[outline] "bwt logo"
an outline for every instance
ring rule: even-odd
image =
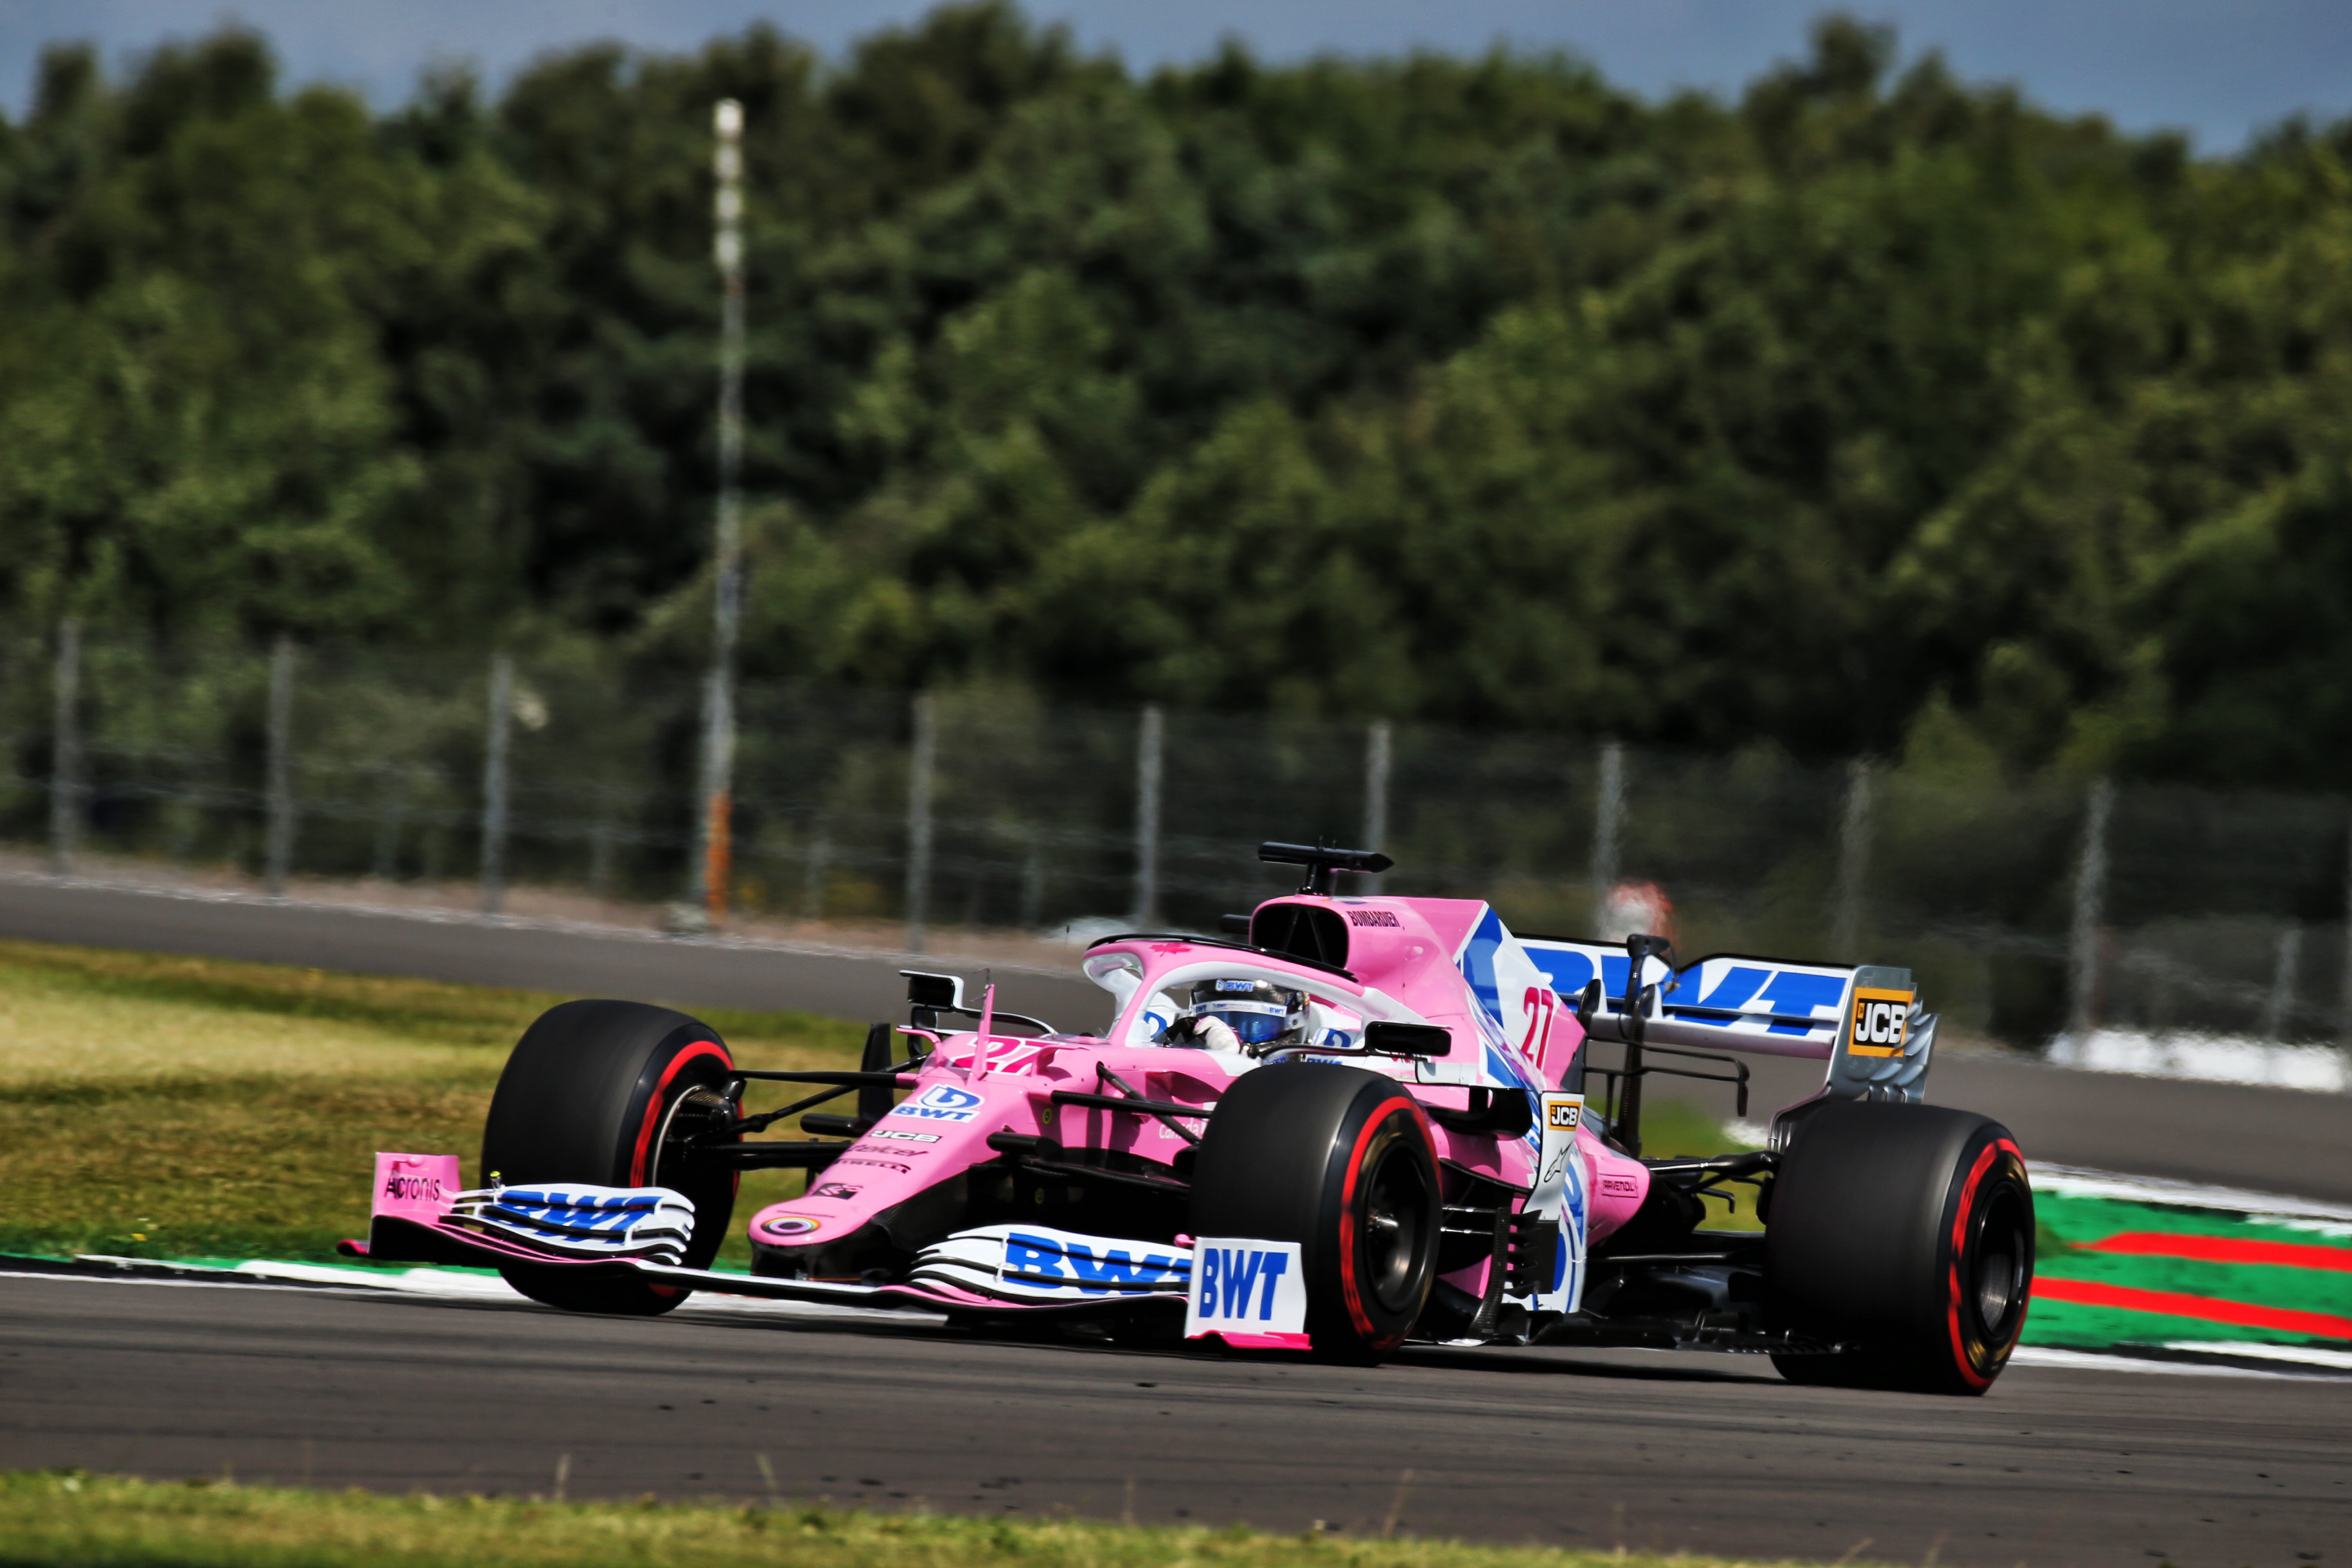
[[[931,1086],[916,1098],[896,1107],[889,1114],[896,1117],[908,1117],[932,1121],[962,1122],[971,1121],[983,1101],[982,1095],[945,1084]]]
[[[1252,1317],[1250,1306],[1257,1287],[1263,1282],[1255,1320],[1271,1322],[1278,1283],[1288,1270],[1289,1259],[1281,1253],[1245,1248],[1213,1247],[1201,1252],[1202,1316],[1245,1321]]]
[[[1226,1330],[1262,1333],[1295,1333],[1304,1330],[1307,1294],[1301,1245],[1261,1240],[1204,1237],[1197,1241],[1188,1303],[1187,1336]]]
[[[1180,1273],[1181,1258],[1168,1255],[1148,1254],[1139,1262],[1124,1248],[1106,1247],[1104,1257],[1098,1260],[1087,1246],[1072,1238],[1013,1232],[1005,1237],[1000,1278],[1018,1283],[1073,1287],[1091,1295],[1148,1289],[1169,1282]]]

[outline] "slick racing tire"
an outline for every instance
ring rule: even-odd
[[[1328,1064],[1276,1063],[1245,1073],[1225,1090],[1202,1138],[1192,1179],[1191,1220],[1196,1236],[1300,1243],[1307,1288],[1307,1328],[1315,1354],[1370,1365],[1402,1343],[1422,1312],[1433,1284],[1442,1203],[1433,1140],[1423,1112],[1400,1083],[1361,1069]]]
[[[688,1268],[708,1268],[725,1238],[739,1178],[731,1169],[693,1166],[685,1156],[687,1141],[731,1111],[726,1098],[735,1066],[719,1033],[688,1016],[656,1006],[622,1001],[585,1000],[559,1004],[533,1023],[515,1047],[494,1093],[485,1125],[481,1168],[485,1179],[511,1185],[569,1182],[627,1187],[661,1186],[680,1192],[695,1205],[695,1226],[682,1260]],[[669,1311],[692,1294],[688,1289],[651,1283],[610,1267],[517,1264],[499,1270],[510,1285],[533,1300],[574,1310],[646,1316]]]
[[[1791,1383],[1967,1394],[1983,1394],[2006,1364],[2023,1326],[2033,1273],[2034,1212],[2026,1165],[2013,1136],[2000,1124],[1972,1112],[1923,1105],[1842,1101],[1825,1105],[1799,1122],[1773,1184],[1765,1241],[1767,1308],[1773,1326],[1850,1348],[1836,1354],[1775,1354],[1775,1364]]]

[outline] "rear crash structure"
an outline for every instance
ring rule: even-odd
[[[1261,858],[1303,867],[1300,890],[1228,921],[1228,935],[1133,933],[1095,942],[1081,967],[1108,994],[1109,1023],[1076,1035],[970,998],[954,976],[909,973],[910,1021],[874,1026],[858,1071],[782,1072],[740,1066],[719,1034],[688,1016],[635,1003],[583,1000],[551,1008],[517,1044],[486,1123],[478,1188],[462,1191],[456,1155],[380,1155],[371,1237],[344,1249],[374,1261],[488,1264],[533,1300],[572,1310],[654,1315],[704,1289],[782,1300],[923,1309],[982,1326],[1077,1318],[1121,1339],[1194,1339],[1371,1363],[1411,1342],[1621,1345],[1765,1352],[1791,1381],[1973,1394],[1990,1386],[2018,1340],[2032,1279],[2031,1180],[2014,1139],[1985,1117],[1921,1103],[1936,1032],[1906,971],[1714,955],[1679,968],[1665,941],[1638,934],[1621,945],[1516,934],[1481,900],[1341,896],[1339,877],[1389,868],[1377,853],[1269,843]],[[1749,1053],[1822,1059],[1822,1088],[1772,1117],[1766,1148],[1702,1158],[1643,1158],[1640,1110],[1647,1080],[1664,1075],[1723,1084],[1745,1116]],[[712,1271],[745,1169],[804,1169],[806,1192],[751,1215],[751,1274]],[[745,1115],[744,1096],[758,1082],[797,1095],[779,1109]],[[1709,1225],[1742,1203],[1761,1229]],[[759,1136],[798,1117],[803,1137]]]

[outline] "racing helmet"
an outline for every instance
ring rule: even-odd
[[[1260,980],[1234,977],[1215,977],[1196,982],[1183,1000],[1183,1009],[1163,1037],[1172,1040],[1196,1037],[1203,1022],[1213,1020],[1228,1027],[1244,1048],[1262,1049],[1287,1038],[1303,1038],[1307,1014],[1305,994]]]

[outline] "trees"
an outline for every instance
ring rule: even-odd
[[[764,27],[673,58],[596,47],[544,58],[492,101],[447,71],[382,118],[333,89],[279,90],[260,40],[226,31],[107,83],[86,51],[52,52],[29,116],[0,142],[0,608],[35,623],[68,611],[157,630],[476,641],[515,630],[625,639],[649,659],[697,659],[709,501],[715,285],[708,261],[708,104],[731,95],[750,108],[751,614],[746,667],[887,685],[987,677],[1086,697],[1537,726],[1819,754],[1897,750],[1927,723],[2017,765],[2335,785],[2346,769],[2345,391],[2352,345],[2352,129],[2290,125],[2233,160],[2044,113],[1841,18],[1737,101],[1630,99],[1569,58],[1505,54],[1264,65],[1238,47],[1139,79],[1000,5],[950,5],[827,63]]]

